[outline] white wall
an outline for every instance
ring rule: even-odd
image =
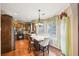
[[[0,16],[0,56],[1,54],[1,14]]]
[[[1,54],[1,15],[0,16],[0,56]],[[0,12],[1,10],[1,3],[0,5]],[[1,11],[0,13],[1,14]]]
[[[70,4],[68,8],[64,10],[68,15],[70,17],[71,29],[71,43],[70,41],[71,45],[71,49],[72,47],[70,55],[77,56],[78,54],[78,4],[73,3],[75,4]]]
[[[78,4],[70,4],[71,9],[72,13],[72,17],[73,16],[71,20],[71,35],[72,33],[71,37],[72,43],[72,48],[73,50],[72,55],[77,56],[78,54]]]

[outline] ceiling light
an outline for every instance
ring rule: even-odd
[[[40,12],[41,10],[40,9],[38,10],[39,14],[38,23],[35,25],[42,26],[43,25],[40,18]]]

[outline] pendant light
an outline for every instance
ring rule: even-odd
[[[42,26],[43,25],[40,18],[40,12],[41,10],[40,9],[38,10],[39,14],[38,23],[35,25]]]

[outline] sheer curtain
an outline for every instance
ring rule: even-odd
[[[61,47],[62,53],[66,55],[66,25],[64,17],[63,18],[61,21],[61,23],[60,27],[61,33],[60,32],[61,36]]]
[[[71,30],[70,32],[71,29],[69,17],[63,17],[63,19],[61,21],[61,34],[60,32],[61,36],[61,47],[62,53],[63,53],[68,56],[70,55],[71,51],[71,47],[70,43],[71,45],[70,39],[71,41]]]

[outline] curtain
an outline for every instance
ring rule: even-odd
[[[66,27],[65,18],[63,17],[61,21],[60,27],[61,33],[60,32],[61,36],[61,47],[62,53],[66,55]]]
[[[63,19],[61,21],[61,47],[62,53],[66,55],[67,56],[69,56],[71,53],[71,29],[70,20],[68,16],[67,17],[63,17]]]
[[[71,53],[71,28],[70,21],[69,17],[65,17],[66,21],[65,19],[66,27],[66,51],[68,57]]]
[[[61,24],[60,20],[61,21],[59,17],[57,15],[56,20],[56,32],[57,42],[57,46],[60,50],[61,48],[61,38],[60,35],[61,37],[60,32],[60,22]]]

